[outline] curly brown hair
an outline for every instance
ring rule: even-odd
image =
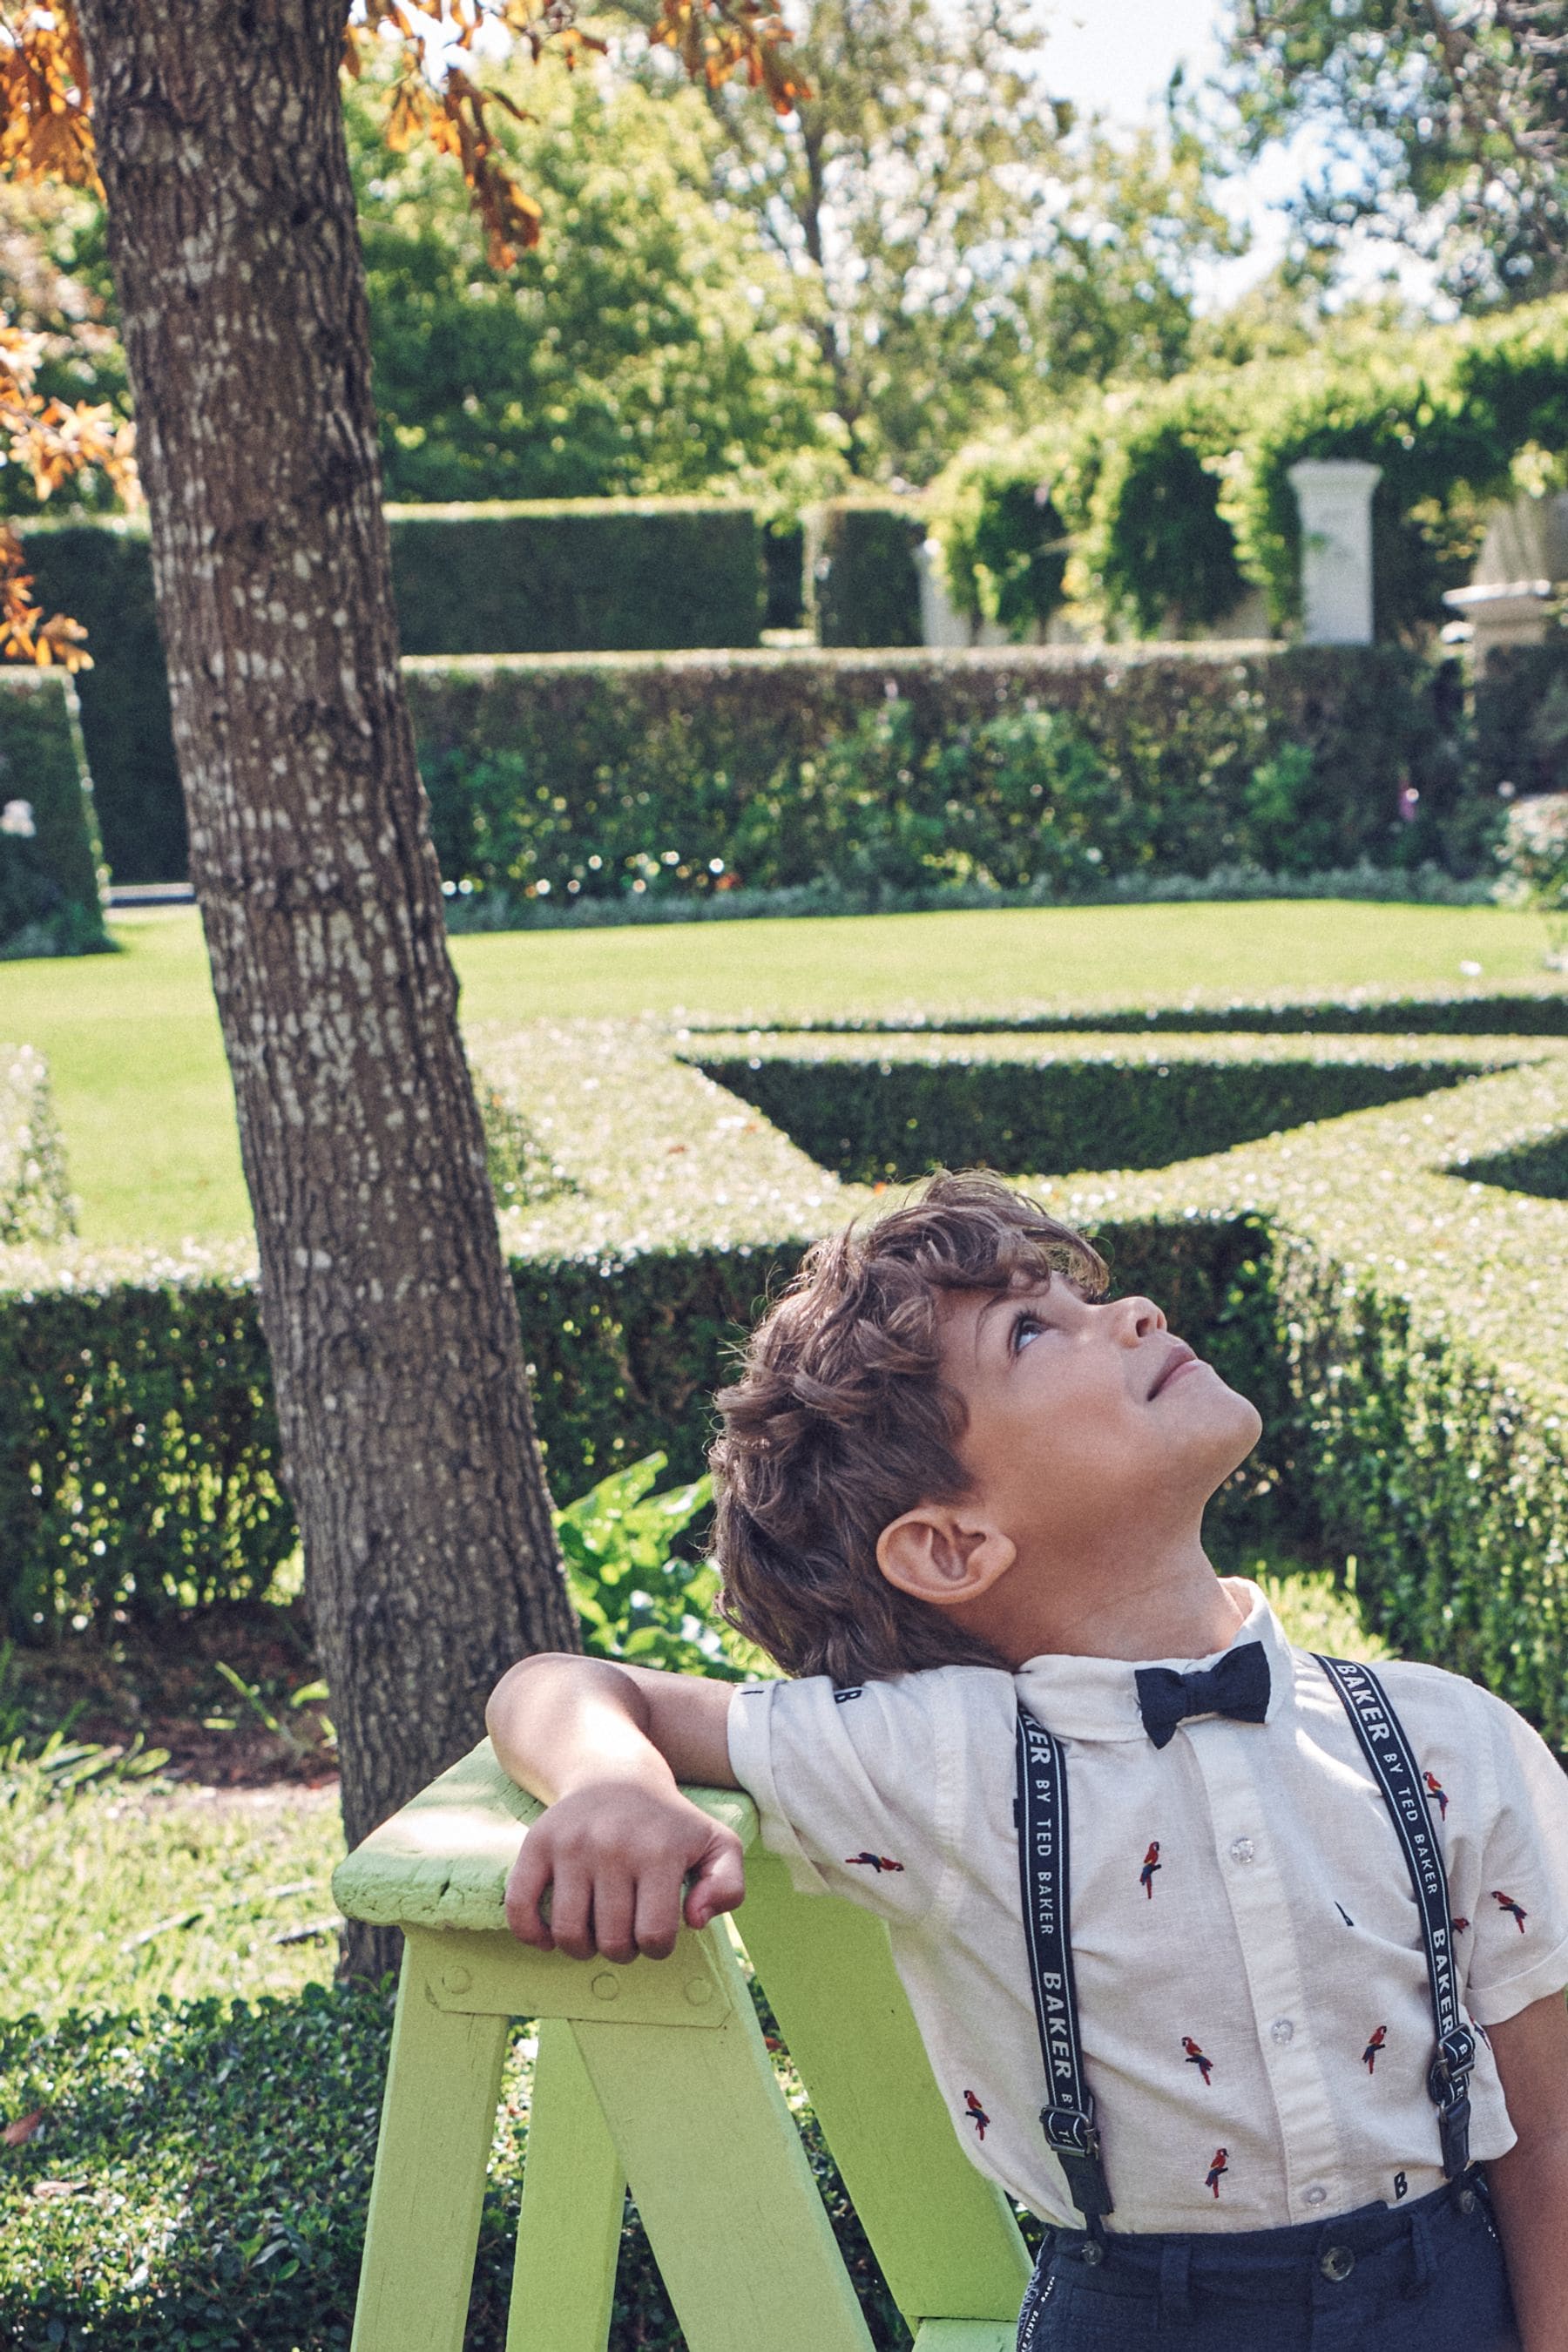
[[[958,1499],[970,1485],[956,1452],[966,1421],[962,1398],[941,1376],[941,1299],[952,1291],[1004,1293],[1062,1274],[1096,1296],[1107,1282],[1105,1264],[1085,1238],[988,1171],[940,1172],[903,1206],[815,1244],[788,1289],[750,1335],[739,1380],[715,1399],[723,1427],[710,1454],[718,1503],[711,1551],[722,1577],[719,1605],[726,1620],[794,1675],[826,1674],[840,1686],[946,1664],[1001,1664],[995,1654],[932,1605],[901,1592],[881,1576],[875,1553],[882,1529],[919,1502]]]

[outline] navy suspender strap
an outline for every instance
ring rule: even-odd
[[[1476,2042],[1460,2008],[1447,1879],[1440,1844],[1405,1733],[1375,1674],[1369,1667],[1313,1654],[1345,1709],[1399,1836],[1420,1917],[1437,2047],[1427,2078],[1428,2093],[1437,2110],[1445,2177],[1454,2181],[1468,2169],[1470,2109],[1468,2084],[1476,2053]]]
[[[1102,2162],[1093,2100],[1084,2075],[1071,1949],[1068,1801],[1065,1758],[1056,1738],[1021,1706],[1017,1713],[1016,1819],[1018,1835],[1022,1906],[1037,2021],[1047,2088],[1047,2103],[1039,2113],[1046,2141],[1060,2164],[1074,2204],[1097,2238],[1101,2218],[1113,2210]]]

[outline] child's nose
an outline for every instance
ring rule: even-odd
[[[1118,1335],[1126,1343],[1135,1343],[1152,1334],[1167,1328],[1167,1319],[1162,1309],[1152,1300],[1140,1295],[1131,1295],[1110,1303],[1107,1310],[1118,1318],[1119,1328]]]

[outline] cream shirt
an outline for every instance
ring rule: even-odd
[[[1443,2181],[1436,2114],[1424,2086],[1435,2037],[1417,1915],[1400,1845],[1340,1700],[1308,1654],[1292,1650],[1260,1590],[1237,1580],[1229,1587],[1248,1612],[1234,1641],[1265,1643],[1273,1680],[1266,1724],[1189,1718],[1160,1751],[1143,1732],[1131,1664],[1041,1655],[1014,1674],[957,1665],[837,1691],[825,1677],[741,1686],[729,1711],[729,1747],[736,1778],[759,1805],[765,1847],[784,1859],[800,1891],[844,1895],[886,1919],[896,1963],[960,2138],[981,2170],[1046,2220],[1079,2221],[1037,2120],[1045,2092],[1023,1930],[1014,1817],[1016,1706],[1020,1701],[1065,1744],[1069,1805],[1071,1923],[1086,2073],[1096,2101],[1117,2231],[1257,2231],[1423,2196]],[[1379,1668],[1440,1814],[1466,2006],[1483,2029],[1568,1986],[1568,1781],[1533,1729],[1479,1686],[1431,1666],[1397,1662]],[[1471,2155],[1484,2162],[1515,2139],[1490,2051],[1480,2037],[1472,2083]],[[1151,1661],[1187,1669],[1215,1659]]]

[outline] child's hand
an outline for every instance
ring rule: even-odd
[[[641,1956],[662,1958],[672,1953],[681,1922],[697,1930],[741,1903],[744,1895],[743,1850],[736,1833],[709,1817],[673,1789],[661,1789],[632,1778],[598,1780],[562,1797],[530,1828],[506,1888],[506,1916],[510,1931],[523,1943],[584,1960],[597,1955],[621,1964]],[[549,1890],[549,1917],[541,1906]]]

